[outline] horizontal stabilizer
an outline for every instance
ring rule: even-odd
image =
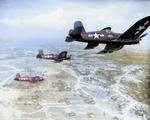
[[[124,45],[120,44],[107,44],[104,49],[104,50],[101,51],[96,54],[109,53],[113,53],[111,52],[116,51],[122,49]]]
[[[65,42],[72,42],[76,39],[74,39],[69,35],[68,35],[65,40]]]
[[[83,49],[93,49],[93,48],[98,46],[100,44],[97,42],[88,42],[87,46]]]

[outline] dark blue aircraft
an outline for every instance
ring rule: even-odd
[[[71,57],[71,55],[67,54],[69,52],[65,51],[61,52],[59,55],[55,54],[46,54],[45,56],[42,50],[39,50],[39,52],[37,56],[36,57],[36,58],[45,59],[54,60],[56,62],[62,62],[64,60],[69,60]]]
[[[150,16],[148,16],[138,21],[125,32],[122,34],[120,33],[116,33],[112,32],[110,27],[107,27],[103,29],[100,31],[86,32],[84,28],[82,23],[80,21],[76,21],[74,24],[74,29],[72,29],[69,31],[69,35],[67,36],[65,41],[68,42],[77,41],[82,42],[86,42],[89,44],[84,48],[87,49],[93,49],[93,48],[98,46],[100,42],[101,43],[106,44],[105,49],[97,53],[111,53],[114,51],[122,49],[124,45],[128,45],[137,44],[140,42],[141,38],[148,34],[146,33],[142,35],[142,34],[150,25]]]

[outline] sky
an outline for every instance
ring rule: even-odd
[[[136,22],[142,18],[150,15],[150,0],[0,0],[0,41],[13,40],[22,40],[20,41],[29,40],[40,40],[58,41],[64,42],[69,30],[73,28],[74,21],[81,20],[87,32],[92,31],[100,30],[106,27],[111,27],[113,32],[122,33],[124,32]],[[141,43],[140,41],[140,46],[144,48],[150,48],[150,27],[144,32],[149,34],[142,39]]]

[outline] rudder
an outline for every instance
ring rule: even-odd
[[[15,80],[19,80],[20,76],[21,77],[19,73],[16,74],[16,78],[13,79]]]
[[[85,32],[84,26],[83,25],[81,21],[76,21],[74,24],[74,30],[79,32],[80,35],[82,33],[80,32]]]
[[[39,52],[37,56],[35,57],[39,58],[43,58],[42,57],[44,54],[42,50],[39,50]]]
[[[85,33],[85,30],[83,25],[81,21],[76,21],[74,24],[74,31],[72,28],[69,32],[69,35],[72,36],[79,36],[83,33]]]

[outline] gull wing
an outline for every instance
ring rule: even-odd
[[[93,48],[98,46],[99,44],[99,42],[88,42],[87,46],[83,49],[93,49]]]
[[[129,40],[130,39],[135,40],[147,29],[150,25],[150,16],[146,17],[138,21],[133,25],[125,32],[117,39],[122,39],[125,40],[123,39]]]

